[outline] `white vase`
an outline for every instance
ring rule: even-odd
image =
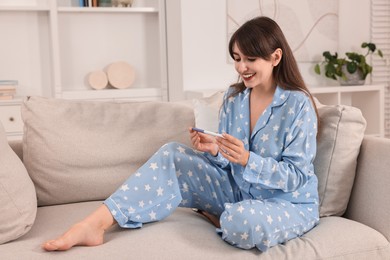
[[[340,85],[345,86],[360,85],[364,85],[365,83],[365,79],[363,79],[363,74],[359,69],[354,73],[349,73],[345,65],[342,66],[342,71],[346,77],[346,79],[342,78],[339,78]]]

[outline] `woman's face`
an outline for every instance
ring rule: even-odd
[[[271,54],[271,59],[268,61],[258,57],[249,57],[243,54],[239,49],[235,43],[233,49],[233,55],[235,63],[235,68],[247,88],[264,87],[269,87],[274,85],[274,81],[272,73],[273,69],[279,62],[277,62],[275,66],[275,53]]]

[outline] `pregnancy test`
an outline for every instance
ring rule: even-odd
[[[193,127],[192,130],[206,134],[219,137],[223,138],[222,134],[216,133],[211,131],[205,130],[199,128]]]

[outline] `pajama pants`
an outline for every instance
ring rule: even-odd
[[[255,247],[262,251],[303,234],[317,224],[318,216],[307,211],[307,205],[296,204],[280,199],[268,199],[264,200],[248,199],[243,200],[241,193],[231,174],[212,163],[200,152],[179,143],[170,143],[163,146],[142,166],[133,174],[108,198],[104,202],[119,225],[124,228],[140,228],[142,224],[161,220],[168,216],[179,206],[200,209],[220,217],[221,228],[216,230],[226,242],[239,248],[248,249]]]

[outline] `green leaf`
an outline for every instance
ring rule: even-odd
[[[318,64],[316,64],[314,68],[315,74],[316,72],[319,76],[321,74],[320,69],[320,65]]]
[[[352,74],[356,72],[357,68],[357,67],[356,63],[350,62],[351,63],[347,63],[347,71]]]

